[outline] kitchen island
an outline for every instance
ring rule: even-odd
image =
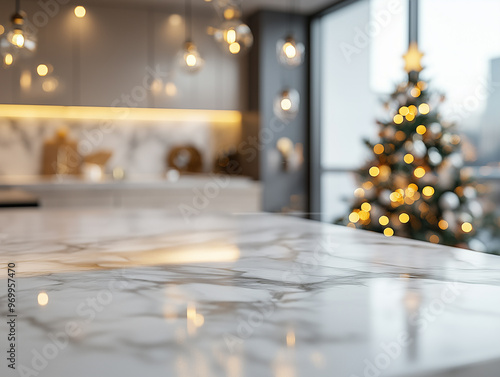
[[[24,209],[0,212],[1,261],[1,313],[2,355],[14,355],[16,371],[9,369],[5,360],[1,363],[1,376],[81,377],[174,376],[273,376],[282,377],[317,376],[434,376],[497,376],[500,365],[500,261],[498,257],[457,249],[289,217],[262,214],[232,215],[205,214],[197,217],[184,218],[177,213],[158,210]],[[7,283],[9,263],[15,273],[15,351],[9,354],[7,314]]]

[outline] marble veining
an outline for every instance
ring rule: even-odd
[[[9,371],[2,362],[2,375],[57,377],[118,376],[266,376],[287,377],[310,376],[497,376],[500,365],[500,259],[494,256],[398,238],[387,238],[378,234],[288,217],[272,215],[203,215],[188,223],[174,213],[152,210],[22,210],[0,212],[1,270],[1,315],[6,315],[6,261],[17,264],[19,328],[17,371]],[[39,294],[48,294],[48,304],[40,305]],[[7,330],[5,321],[0,321],[1,334]],[[0,349],[6,355],[6,345],[2,338]]]

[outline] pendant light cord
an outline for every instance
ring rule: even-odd
[[[20,12],[20,0],[16,0],[16,7],[15,11],[18,15]]]
[[[192,42],[192,6],[191,1],[193,0],[185,0],[185,27],[186,41]]]

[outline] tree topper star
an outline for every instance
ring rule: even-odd
[[[408,51],[403,56],[405,63],[405,70],[409,73],[413,71],[420,72],[423,68],[421,65],[421,60],[424,54],[418,50],[418,45],[416,42],[412,42],[409,46]]]

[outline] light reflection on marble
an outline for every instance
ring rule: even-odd
[[[17,366],[31,368],[41,377],[134,376],[274,376],[278,377],[325,376],[497,376],[500,365],[500,261],[497,257],[398,238],[386,238],[378,234],[291,218],[268,215],[235,216],[205,215],[188,224],[174,214],[161,211],[43,211],[22,210],[0,212],[1,261],[17,263],[19,332]],[[6,263],[2,263],[1,314],[6,317]],[[34,354],[48,352],[58,345],[57,356],[45,363],[40,359],[32,366]],[[410,344],[391,350],[390,346],[404,334],[414,339]],[[62,335],[69,327],[77,333],[67,341]],[[5,355],[7,342],[2,338],[0,349]],[[1,334],[7,330],[5,321],[0,321]]]

